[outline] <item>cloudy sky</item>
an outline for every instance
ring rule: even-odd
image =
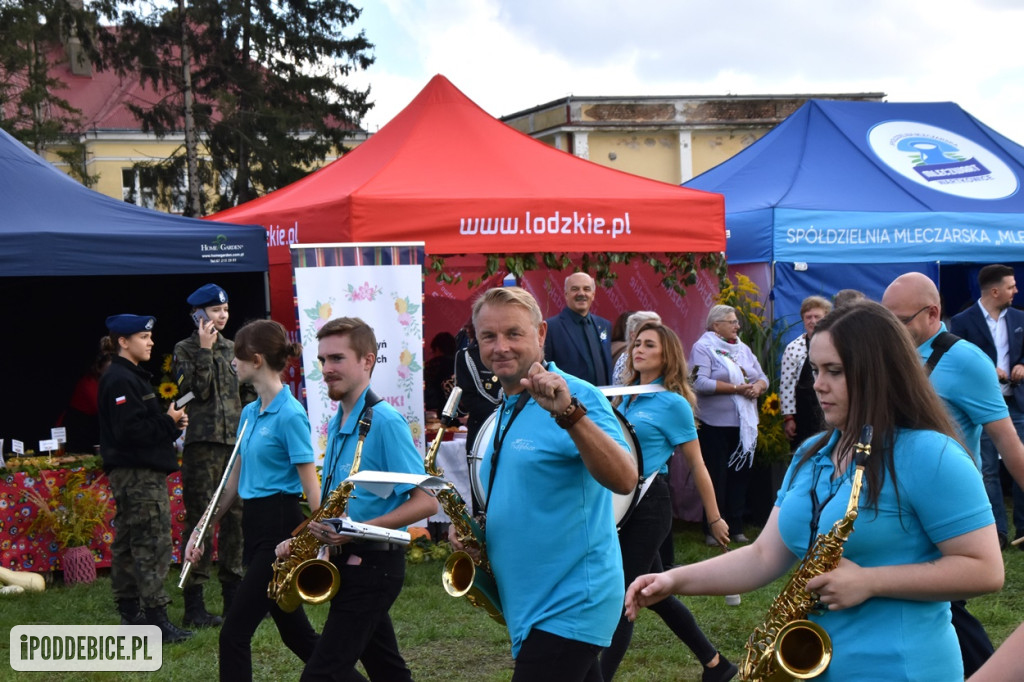
[[[372,131],[385,124],[409,102],[435,74],[441,73],[489,113],[499,117],[565,96],[810,94],[885,92],[889,101],[954,101],[992,127],[1024,145],[1024,54],[1019,37],[1024,24],[1024,1],[1009,0],[701,0],[351,0],[364,9],[359,24],[375,47],[376,64],[352,80],[354,85],[370,84],[376,105],[363,123]]]

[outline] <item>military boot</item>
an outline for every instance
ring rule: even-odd
[[[185,611],[183,621],[183,626],[199,628],[220,626],[223,622],[221,617],[209,613],[206,609],[203,596],[203,585],[189,585],[184,591]]]
[[[170,622],[167,616],[165,607],[153,607],[145,609],[145,624],[150,625],[155,625],[160,628],[162,636],[162,643],[173,643],[185,641],[193,636],[193,632],[179,628]]]
[[[140,608],[140,604],[138,599],[130,598],[117,599],[117,608],[121,618],[121,625],[143,625],[147,624],[146,617]]]

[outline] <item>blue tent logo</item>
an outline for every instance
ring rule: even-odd
[[[1018,189],[1018,180],[1008,165],[991,151],[956,133],[934,126],[913,121],[888,121],[875,126],[869,131],[868,142],[873,152],[891,169],[906,178],[936,191],[972,199],[1001,199],[1013,194]]]

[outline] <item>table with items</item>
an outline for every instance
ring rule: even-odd
[[[38,505],[32,498],[31,491],[36,491],[46,500],[65,486],[69,476],[77,472],[84,472],[85,482],[100,497],[105,500],[108,507],[104,520],[95,528],[90,545],[97,567],[109,567],[111,562],[111,545],[114,535],[113,524],[115,502],[97,456],[29,457],[8,457],[5,468],[0,468],[0,566],[12,570],[42,573],[61,569],[61,548],[51,533],[31,531],[31,527],[39,511]],[[166,477],[171,510],[173,547],[172,562],[180,563],[180,540],[185,524],[185,509],[182,499],[182,489],[179,472]]]

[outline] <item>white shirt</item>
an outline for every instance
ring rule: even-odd
[[[993,339],[996,351],[996,367],[1003,370],[1006,377],[1010,376],[1009,349],[1009,341],[1006,320],[1007,310],[1003,309],[997,318],[994,320],[978,299],[978,306],[982,309],[983,315]],[[1003,395],[1011,395],[1011,386],[1007,383],[1001,383],[1000,387]]]

